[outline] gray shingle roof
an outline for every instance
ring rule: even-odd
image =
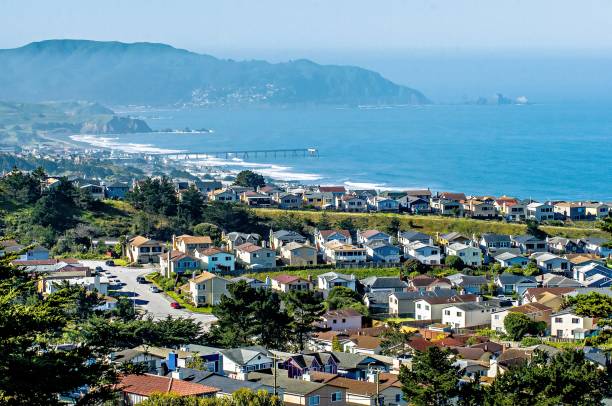
[[[407,288],[408,284],[397,277],[384,277],[370,276],[359,281],[365,286],[376,289],[395,288]]]

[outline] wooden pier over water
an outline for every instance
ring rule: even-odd
[[[200,159],[221,158],[225,159],[236,158],[242,159],[263,158],[319,157],[318,149],[314,148],[299,148],[297,149],[280,149],[258,150],[245,150],[223,151],[197,152],[152,153],[147,155],[151,157],[162,157],[172,159],[196,160]]]

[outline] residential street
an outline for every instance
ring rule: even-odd
[[[116,266],[112,267],[106,266],[103,261],[85,260],[81,260],[80,262],[93,269],[98,266],[102,267],[111,281],[110,289],[119,291],[121,294],[135,299],[135,306],[145,312],[152,315],[157,319],[164,318],[168,316],[191,318],[202,323],[205,329],[208,329],[212,321],[216,320],[215,316],[208,314],[196,313],[183,309],[175,309],[170,306],[171,299],[162,293],[153,293],[148,289],[153,285],[149,283],[145,284],[141,284],[136,281],[137,276],[148,274],[157,270],[153,267],[132,268]],[[114,282],[117,278],[119,282]]]

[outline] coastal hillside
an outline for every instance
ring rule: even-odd
[[[356,67],[319,65],[306,59],[274,64],[263,61],[240,61],[226,60],[154,43],[138,43],[102,42],[82,40],[48,40],[29,44],[20,48],[0,50],[0,99],[36,102],[48,100],[93,100],[108,104],[185,105],[205,106],[212,105],[319,104],[357,105],[362,104],[424,104],[430,102],[421,92],[389,81],[376,72]]]
[[[99,134],[138,133],[152,131],[145,121],[129,117],[118,116],[110,109],[98,103],[82,102],[17,103],[8,102],[0,102],[0,146],[22,146],[34,143],[46,142],[54,135],[66,135],[78,133]]]

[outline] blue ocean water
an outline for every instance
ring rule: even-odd
[[[123,135],[112,141],[116,144],[145,144],[166,150],[211,151],[313,147],[319,150],[319,158],[253,158],[231,162],[239,167],[253,167],[267,175],[289,180],[294,179],[316,184],[342,183],[383,188],[416,188],[427,187],[437,191],[460,191],[469,194],[513,195],[523,198],[552,199],[592,199],[612,201],[612,104],[546,104],[487,106],[465,105],[438,105],[382,108],[298,108],[161,110],[129,112],[132,116],[142,116],[154,129],[173,128],[209,128],[215,131],[211,134],[170,134],[166,133]]]

